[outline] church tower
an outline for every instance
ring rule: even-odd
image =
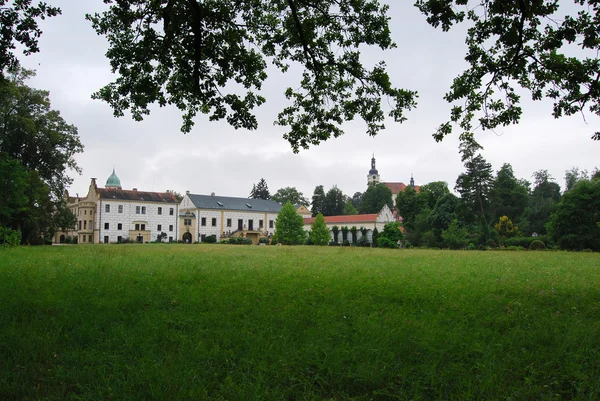
[[[380,181],[380,177],[376,168],[376,162],[373,154],[373,156],[371,160],[371,168],[367,177],[368,179],[368,185],[377,185]]]

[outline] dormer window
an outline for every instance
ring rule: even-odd
[[[221,207],[223,207],[224,206],[222,202],[218,201],[216,203]]]
[[[253,208],[251,207],[253,206],[248,203],[246,203],[246,206],[249,208]]]

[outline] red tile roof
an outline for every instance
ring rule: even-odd
[[[406,188],[408,186],[401,182],[384,182],[383,184],[387,186],[392,192],[393,194],[397,194],[404,191]],[[415,186],[414,189],[415,187],[416,192],[419,192],[420,188],[419,186]]]
[[[326,224],[335,224],[362,223],[375,222],[377,218],[378,214],[362,214],[358,215],[351,215],[329,216],[324,217]],[[315,218],[311,217],[309,218],[304,218],[304,225],[312,224]]]

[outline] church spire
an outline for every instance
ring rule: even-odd
[[[380,182],[380,178],[378,172],[376,168],[376,161],[373,153],[373,155],[371,161],[371,168],[367,177],[368,179],[368,185],[375,185],[379,183]]]
[[[413,175],[411,172],[410,185],[410,186],[414,188],[415,187]]]

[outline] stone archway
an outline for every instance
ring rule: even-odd
[[[184,243],[188,243],[191,244],[192,242],[192,237],[191,233],[187,232],[183,234],[182,239]]]
[[[64,234],[62,234],[61,236],[60,234],[59,243],[63,244],[61,243],[65,243],[65,240],[66,238]]]

